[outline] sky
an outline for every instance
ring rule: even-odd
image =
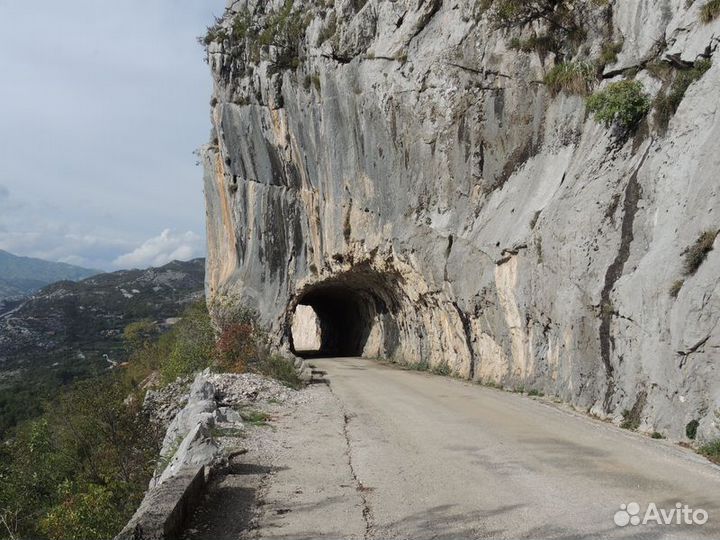
[[[209,140],[212,81],[201,47],[196,40],[223,10],[226,0],[63,0],[0,0],[0,248],[18,255],[31,256],[105,270],[157,266],[174,259],[191,259],[205,254],[204,201],[202,191],[202,170],[194,151]]]

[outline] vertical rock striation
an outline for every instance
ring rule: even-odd
[[[683,438],[687,422],[699,419],[701,440],[720,436],[720,249],[711,251],[695,272],[684,276],[684,252],[704,231],[720,229],[720,99],[720,61],[690,86],[666,128],[654,111],[634,133],[623,135],[596,122],[586,112],[583,91],[555,90],[544,83],[555,65],[590,61],[599,74],[590,84],[600,89],[624,77],[636,78],[652,96],[667,93],[676,74],[713,55],[720,35],[720,22],[700,22],[701,1],[572,2],[579,29],[566,44],[541,46],[544,24],[501,25],[482,9],[483,2],[428,0],[236,1],[205,39],[216,89],[211,108],[215,133],[204,154],[208,223],[207,293],[216,312],[240,304],[256,309],[281,346],[292,347],[291,322],[297,304],[309,304],[347,340],[335,353],[388,357],[400,362],[445,365],[455,374],[485,382],[537,388],[604,417],[619,418],[623,411],[640,409],[641,428]]]

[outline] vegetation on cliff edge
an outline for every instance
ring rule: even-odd
[[[138,506],[159,459],[159,453],[164,431],[142,406],[146,390],[156,380],[166,383],[208,367],[224,371],[241,372],[252,371],[274,377],[295,389],[302,384],[291,361],[270,353],[266,339],[250,312],[240,312],[224,321],[217,335],[203,301],[187,308],[181,320],[164,333],[150,320],[135,321],[125,328],[124,339],[130,358],[123,370],[110,372],[89,380],[78,382],[44,405],[44,412],[40,418],[23,423],[0,448],[0,539],[26,538],[71,539],[108,539],[118,533]]]

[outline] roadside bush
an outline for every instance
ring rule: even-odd
[[[546,75],[544,81],[552,94],[555,95],[563,91],[569,94],[588,95],[595,77],[595,69],[593,65],[583,62],[568,62],[555,65]]]
[[[694,440],[697,434],[697,430],[699,426],[699,420],[691,420],[686,426],[686,435],[690,440]]]
[[[451,372],[449,365],[445,362],[443,362],[431,368],[430,372],[436,375],[449,376]]]
[[[214,357],[216,366],[219,370],[228,372],[241,373],[246,371],[248,360],[257,357],[257,348],[256,337],[252,325],[248,323],[237,323],[228,326],[222,330],[218,339],[215,350]]]
[[[714,441],[701,446],[698,450],[699,453],[707,458],[711,461],[717,464],[720,464],[720,439]]]
[[[175,326],[167,339],[172,342],[169,345],[169,357],[162,363],[161,370],[162,377],[164,382],[170,382],[181,376],[188,375],[206,368],[211,364],[215,348],[215,333],[205,302],[201,301],[191,306],[186,310],[181,319]]]
[[[655,102],[656,118],[661,129],[666,129],[672,116],[674,115],[683,99],[687,90],[691,84],[700,79],[711,66],[711,60],[700,60],[695,63],[694,67],[688,70],[679,71],[668,92],[662,94],[657,97]]]
[[[650,100],[640,82],[627,80],[610,84],[606,89],[596,92],[587,99],[587,107],[589,112],[594,113],[595,120],[609,127],[615,123],[626,130],[633,130],[650,110]]]
[[[293,362],[288,359],[278,355],[267,355],[251,365],[250,368],[254,371],[277,380],[289,387],[297,390],[303,386],[303,382],[300,378]]]

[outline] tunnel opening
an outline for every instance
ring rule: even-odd
[[[292,314],[290,337],[291,348],[296,355],[307,357],[340,357],[363,356],[370,337],[382,334],[388,320],[392,320],[395,303],[395,296],[392,292],[392,282],[388,276],[355,272],[308,287],[299,295]]]

